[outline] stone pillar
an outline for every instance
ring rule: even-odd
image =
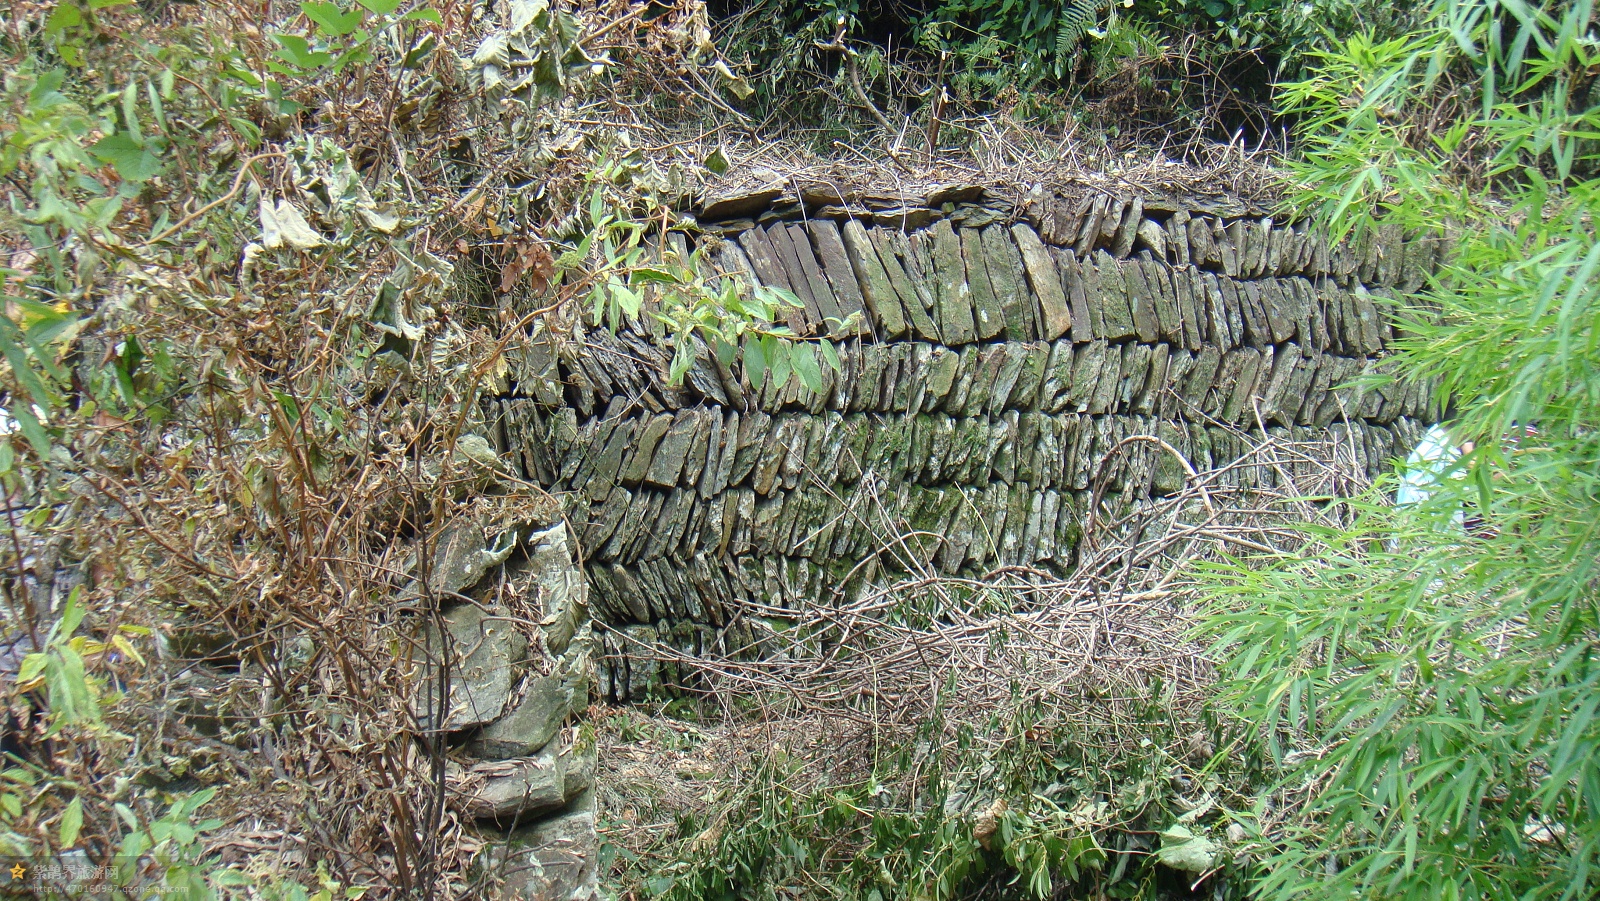
[[[476,823],[488,844],[479,861],[479,876],[502,887],[495,897],[565,901],[582,901],[597,895],[598,857],[594,788],[597,760],[593,730],[581,721],[593,684],[594,659],[587,586],[564,522],[512,529],[497,537],[480,519],[467,518],[443,531],[435,555],[436,582],[452,592],[436,626],[424,626],[422,641],[429,653],[418,674],[416,704],[419,722],[451,745],[447,776],[450,805],[464,818]],[[447,705],[438,704],[439,660],[451,660]]]

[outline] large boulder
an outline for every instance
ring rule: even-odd
[[[514,549],[515,541],[504,541],[502,547],[491,547],[483,519],[470,514],[454,520],[444,527],[434,539],[426,581],[429,594],[442,599],[447,603],[481,581],[491,568],[505,562]],[[424,581],[419,573],[415,573],[413,582],[401,593],[404,599],[413,599],[421,597]]]
[[[531,756],[498,761],[481,761],[464,768],[454,764],[447,768],[453,806],[473,819],[503,823],[522,821],[568,806],[593,788],[597,766],[597,750],[593,741],[583,741],[571,746],[559,737]]]
[[[537,591],[542,616],[540,621],[546,649],[552,656],[565,654],[576,635],[590,620],[586,579],[574,562],[574,550],[568,538],[568,529],[564,523],[558,523],[552,527],[529,534],[525,541],[528,552],[525,569]]]
[[[566,804],[566,775],[569,756],[560,752],[557,742],[552,742],[534,756],[506,760],[481,762],[453,773],[451,784],[453,805],[470,817],[481,820],[510,821],[560,808]]]

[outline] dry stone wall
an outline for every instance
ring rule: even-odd
[[[665,641],[692,654],[746,648],[761,617],[887,576],[873,557],[897,524],[922,536],[905,548],[938,573],[974,576],[1008,564],[1061,572],[1071,569],[1092,482],[1109,450],[1130,435],[1154,435],[1179,450],[1201,471],[1225,466],[1262,430],[1300,440],[1335,435],[1375,474],[1409,449],[1431,414],[1431,392],[1423,384],[1364,391],[1348,384],[1381,366],[1396,329],[1381,298],[1416,288],[1435,264],[1436,241],[1390,234],[1361,246],[1332,246],[1305,222],[1282,224],[1232,201],[1201,203],[1164,197],[1039,191],[1010,204],[974,186],[943,186],[916,199],[801,188],[785,200],[778,189],[714,201],[702,211],[698,234],[672,233],[668,246],[682,255],[699,246],[709,275],[790,289],[804,304],[787,323],[803,335],[830,334],[840,345],[841,371],[825,371],[823,391],[809,391],[795,378],[755,390],[741,372],[703,353],[680,388],[662,382],[671,348],[648,331],[588,332],[580,345],[536,338],[516,357],[507,395],[492,402],[501,451],[519,461],[526,476],[566,496],[591,583],[596,617],[612,627],[600,693],[622,701],[675,674],[627,654],[628,638]],[[1171,456],[1145,444],[1120,455],[1103,474],[1123,504],[1179,491],[1186,475]]]

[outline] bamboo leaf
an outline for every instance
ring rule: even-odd
[[[83,821],[82,798],[75,796],[63,812],[59,826],[58,838],[60,847],[64,849],[73,847],[77,842]]]

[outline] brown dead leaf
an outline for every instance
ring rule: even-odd
[[[500,290],[502,294],[510,292],[526,274],[529,279],[529,284],[534,293],[541,293],[547,288],[554,273],[554,259],[543,242],[527,237],[512,237],[506,241],[505,248],[507,261],[502,271]]]
[[[1008,804],[1004,798],[997,798],[977,819],[974,825],[973,834],[983,848],[987,850],[991,849],[992,839],[997,830],[999,818],[1007,812]]]

